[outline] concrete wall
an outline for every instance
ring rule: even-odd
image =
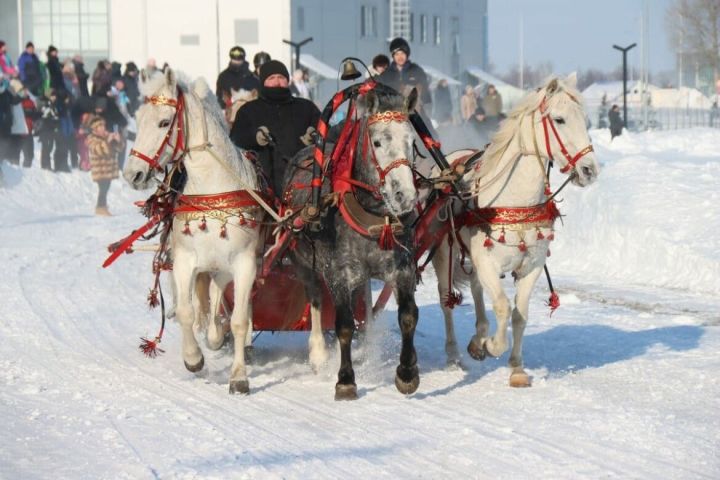
[[[17,0],[0,0],[0,39],[6,43],[7,51],[14,65],[17,64],[17,60],[27,40],[23,39],[19,43],[18,39],[19,29]]]
[[[213,86],[219,72],[226,67],[229,60],[228,52],[236,43],[236,21],[247,21],[256,26],[257,41],[241,43],[251,63],[253,54],[261,50],[267,51],[273,57],[287,62],[290,56],[281,39],[290,37],[289,0],[267,0],[260,2],[249,0],[111,0],[111,58],[123,62],[132,60],[142,67],[149,58],[155,58],[159,67],[166,61],[174,68],[185,72],[192,77],[203,76]],[[241,37],[250,29],[241,29]]]

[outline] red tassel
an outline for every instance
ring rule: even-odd
[[[493,243],[490,237],[488,236],[486,236],[486,238],[483,244],[484,247],[490,249],[493,247]]]
[[[552,192],[549,185],[546,185],[544,193],[545,193],[545,196],[549,196],[548,197],[552,195]]]
[[[200,223],[199,228],[202,231],[206,231],[207,229],[206,221],[205,217],[203,217]]]
[[[220,238],[227,238],[227,235],[226,226],[224,223],[221,227],[220,232]]]
[[[525,240],[521,240],[518,246],[518,248],[521,252],[525,252],[527,251],[527,247],[524,241]]]
[[[257,222],[253,219],[249,219],[247,222],[247,225],[251,228],[255,228],[257,226]]]
[[[246,224],[246,221],[243,215],[242,214],[239,216],[238,225],[242,226]]]
[[[186,221],[183,228],[182,233],[185,235],[191,235],[191,233],[190,226],[188,221]]]
[[[552,232],[548,235],[547,239],[550,241],[553,241],[555,239],[554,232],[555,231],[550,231]]]
[[[147,297],[147,301],[150,308],[154,308],[158,306],[159,304],[158,293],[157,289],[151,289]]]
[[[150,358],[155,358],[157,355],[165,352],[164,350],[159,348],[158,345],[162,339],[158,336],[154,340],[150,340],[144,337],[141,337],[142,342],[139,346],[139,348],[143,354]]]
[[[461,304],[463,298],[461,292],[457,291],[452,291],[448,293],[448,294],[445,300],[444,305],[448,308],[452,309],[456,306]]]
[[[537,240],[541,240],[545,239],[545,237],[540,229],[538,229],[537,232]]]
[[[501,234],[499,238],[498,237],[498,242],[502,243],[506,243],[505,236],[505,232],[504,227],[501,232]]]
[[[547,303],[547,307],[548,305],[550,309],[550,314],[551,316],[560,305],[560,301],[559,297],[556,292],[553,291],[551,294]]]
[[[382,229],[379,239],[379,245],[382,250],[392,250],[394,246],[394,239],[393,235],[392,228],[389,221],[389,217],[385,216],[385,223]]]

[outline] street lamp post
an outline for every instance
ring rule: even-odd
[[[636,46],[636,43],[634,43],[624,48],[617,45],[613,45],[613,48],[618,50],[622,52],[623,58],[623,118],[624,128],[627,128],[627,52]]]
[[[301,69],[300,60],[300,51],[301,47],[313,40],[313,37],[309,37],[297,43],[290,40],[283,39],[282,41],[287,44],[294,48],[295,52],[295,69]]]

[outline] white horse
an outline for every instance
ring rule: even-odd
[[[173,261],[172,273],[176,303],[175,315],[182,328],[182,355],[187,369],[195,373],[203,368],[204,358],[194,334],[195,322],[207,323],[209,348],[217,349],[222,345],[224,333],[216,312],[221,291],[229,280],[234,280],[234,309],[229,320],[235,347],[229,382],[230,393],[249,393],[249,385],[246,371],[244,346],[249,328],[251,290],[255,279],[259,223],[263,213],[248,192],[258,189],[256,173],[251,163],[229,138],[224,118],[208,85],[201,79],[189,86],[169,69],[164,74],[151,77],[141,74],[140,89],[147,101],[137,112],[137,138],[122,175],[135,189],[144,189],[152,185],[157,173],[167,172],[176,162],[188,175],[173,220],[173,233],[170,238]],[[206,297],[194,302],[194,291]],[[216,288],[211,286],[208,277],[213,277]]]
[[[478,164],[463,176],[473,206],[468,206],[470,223],[459,231],[459,242],[454,242],[452,253],[447,238],[437,251],[433,259],[446,326],[446,349],[449,363],[459,363],[451,310],[446,303],[452,287],[448,272],[456,279],[464,275],[456,261],[461,243],[468,247],[472,266],[469,279],[476,310],[476,332],[468,346],[468,353],[477,360],[484,360],[486,353],[497,358],[509,349],[506,335],[508,320],[512,315],[513,343],[509,363],[511,369],[510,386],[530,386],[530,379],[523,369],[522,340],[528,317],[529,299],[535,284],[543,270],[553,234],[553,213],[547,202],[549,193],[546,175],[548,161],[553,159],[561,171],[570,175],[573,183],[583,188],[595,181],[599,171],[586,126],[586,118],[574,74],[565,79],[552,79],[536,91],[527,95],[502,124]],[[489,293],[497,323],[496,333],[490,337],[483,299],[483,289]],[[502,286],[501,275],[512,271],[516,286],[515,305],[511,312],[509,299]],[[449,158],[467,155],[470,150],[453,153]]]

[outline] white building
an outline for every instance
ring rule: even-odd
[[[0,0],[0,9],[3,13],[0,25],[11,54],[15,59],[27,40],[33,40],[38,51],[44,51],[50,43],[60,50],[61,57],[82,54],[86,60],[86,69],[92,71],[98,59],[107,58],[123,63],[132,60],[141,68],[149,58],[156,58],[159,67],[165,62],[193,76],[205,76],[211,83],[227,64],[230,47],[243,45],[250,61],[255,53],[262,50],[290,66],[293,62],[292,48],[282,40],[298,42],[310,37],[314,39],[301,48],[301,61],[318,84],[319,99],[322,103],[337,89],[336,74],[344,57],[355,56],[369,63],[377,53],[387,53],[389,41],[395,36],[405,36],[412,47],[411,59],[424,66],[436,76],[445,75],[456,78],[470,65],[486,66],[488,57],[487,0]]]

